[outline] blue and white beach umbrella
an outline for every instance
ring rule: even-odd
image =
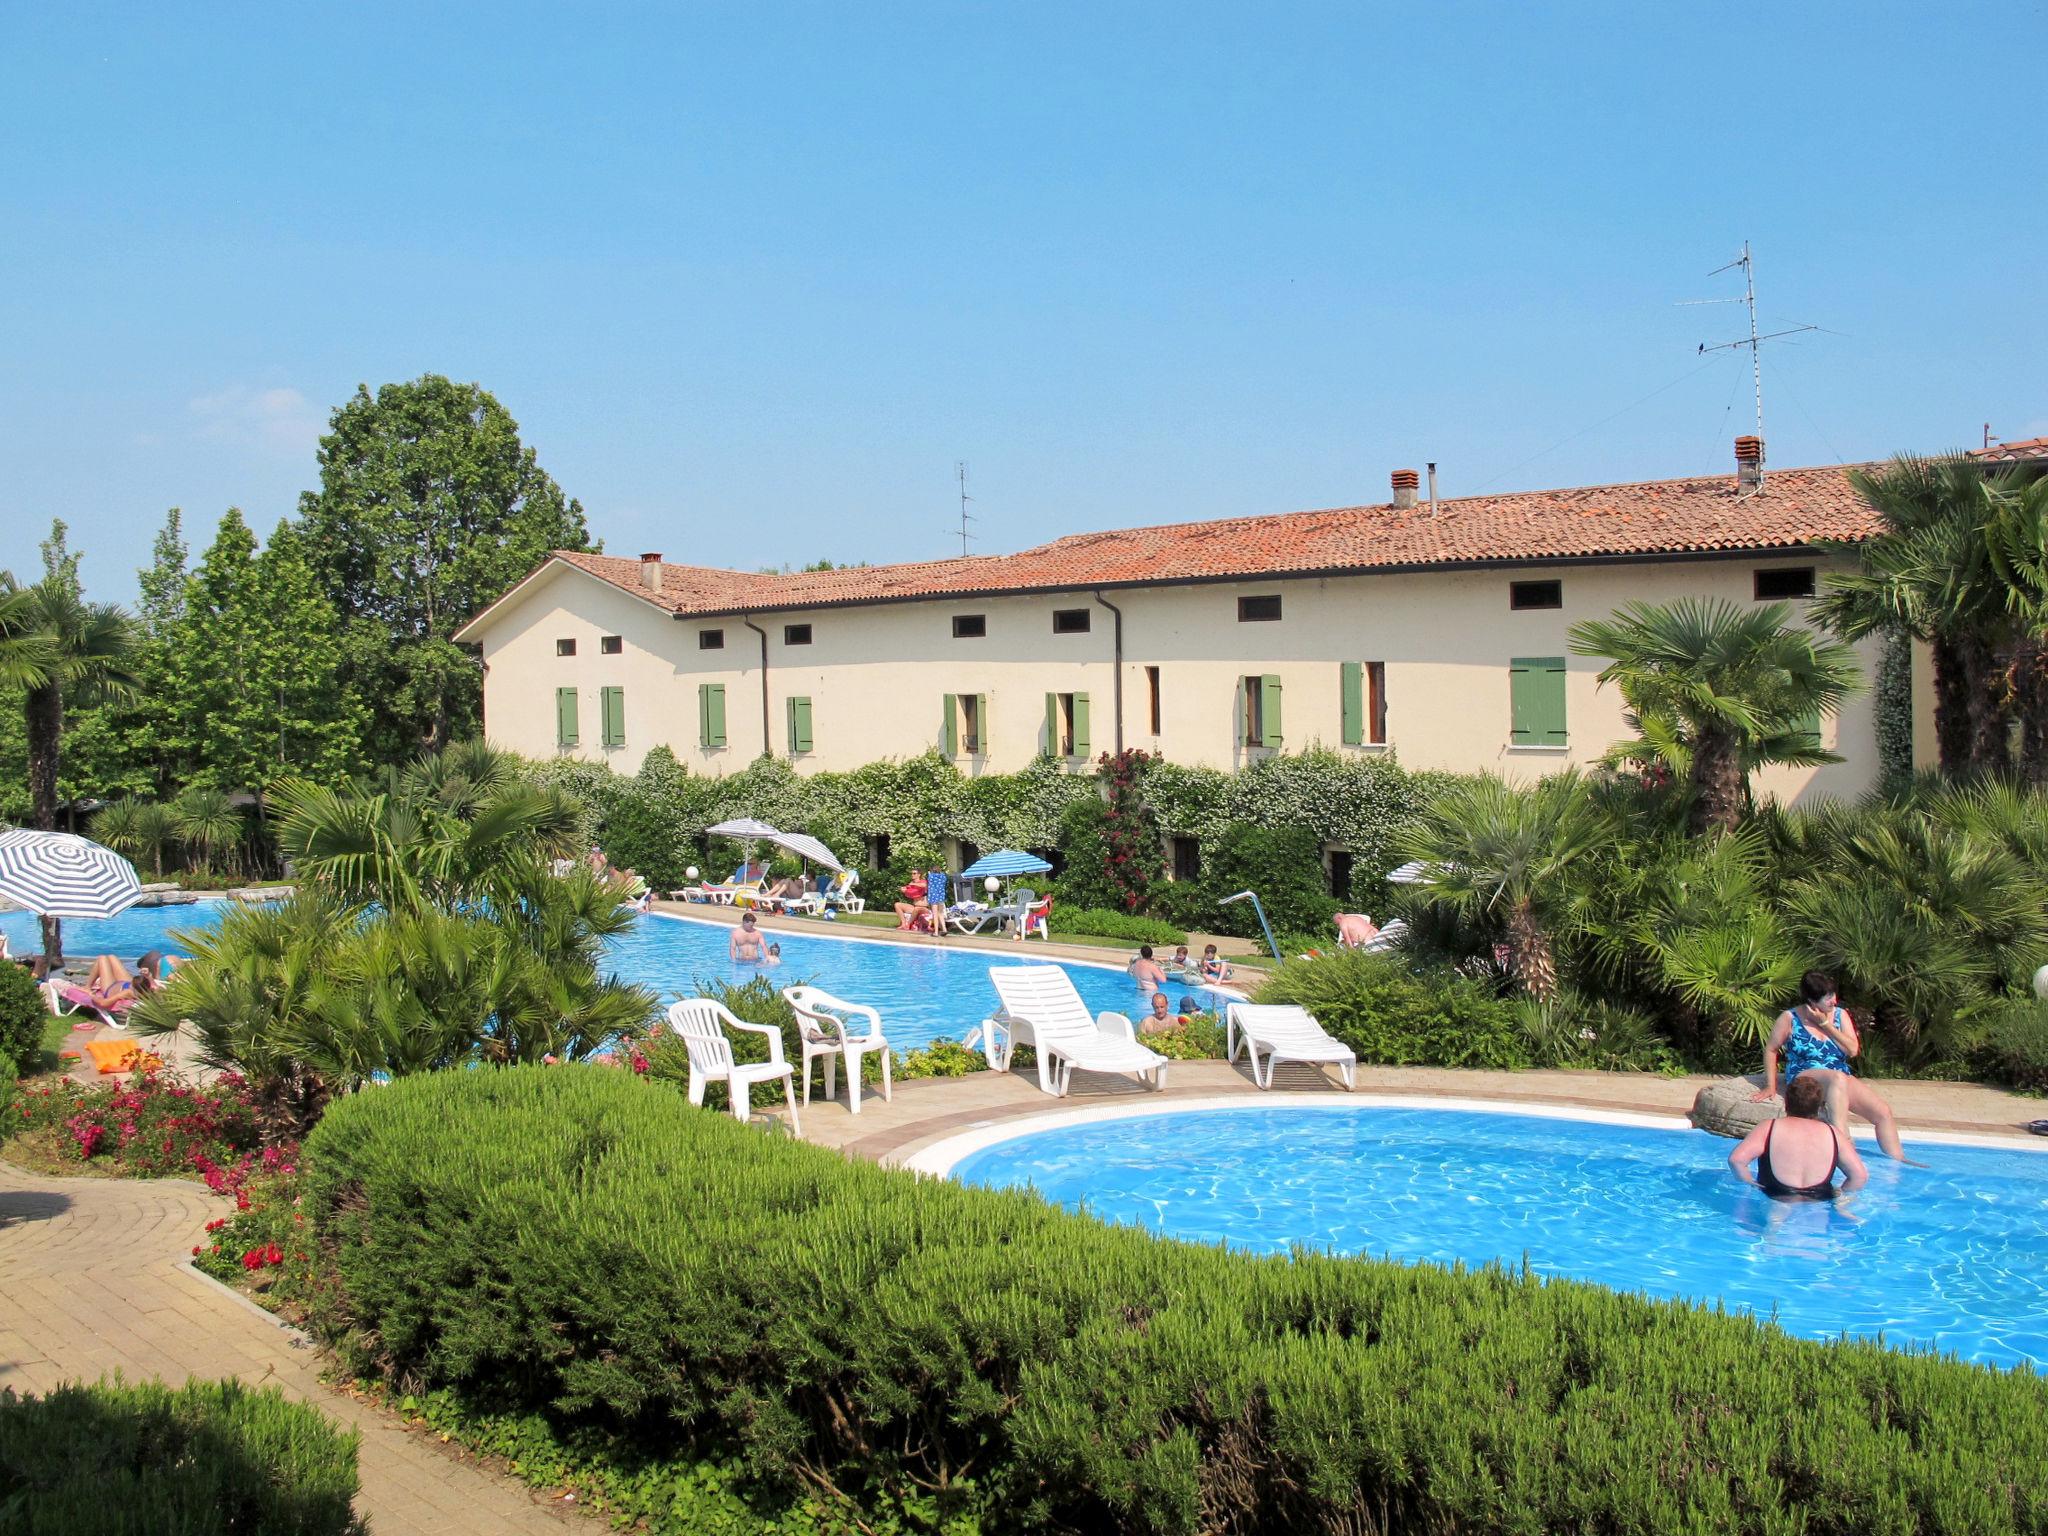
[[[16,828],[0,835],[0,893],[26,909],[46,917],[108,919],[135,903],[142,891],[134,865],[113,851],[83,836]]]
[[[1052,867],[1049,863],[1036,855],[1020,850],[1002,850],[984,856],[961,873],[961,880],[972,880],[990,876],[1009,877],[1018,875],[1048,873]]]

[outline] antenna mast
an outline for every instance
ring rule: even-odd
[[[1756,436],[1760,442],[1765,439],[1761,386],[1760,341],[1821,329],[1816,325],[1801,325],[1777,332],[1759,335],[1757,328],[1753,260],[1749,242],[1745,240],[1739,257],[1707,275],[1715,275],[1740,267],[1745,283],[1744,303],[1748,313],[1748,338],[1717,344],[1700,343],[1697,354],[1747,347],[1751,351],[1755,402]],[[1763,484],[1763,463],[1759,459],[1755,491],[1761,491]]]
[[[961,557],[967,557],[970,538],[969,524],[975,520],[968,511],[968,504],[972,499],[967,492],[968,464],[964,461],[956,461],[956,474],[959,488],[960,516],[959,536],[961,543]]]

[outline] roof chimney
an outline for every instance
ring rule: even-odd
[[[659,593],[662,586],[662,556],[660,552],[641,553],[641,582],[648,591]]]
[[[1420,478],[1414,469],[1398,469],[1392,472],[1391,479],[1393,498],[1392,505],[1397,509],[1412,509],[1417,504]]]
[[[1761,487],[1763,477],[1764,447],[1762,439],[1754,435],[1739,435],[1734,440],[1738,490],[1753,491]]]
[[[1428,482],[1428,497],[1432,517],[1436,515],[1438,495],[1437,490],[1437,467],[1435,461],[1430,461],[1427,466]]]

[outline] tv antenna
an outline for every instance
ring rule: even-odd
[[[1760,347],[1763,342],[1801,333],[1821,330],[1820,325],[1802,324],[1787,329],[1759,335],[1757,325],[1753,259],[1749,243],[1745,239],[1740,256],[1712,272],[1710,276],[1741,268],[1746,291],[1741,299],[1717,299],[1682,301],[1690,304],[1743,303],[1748,310],[1748,337],[1715,344],[1699,343],[1698,356],[1719,351],[1747,348],[1751,351],[1755,403],[1756,435],[1760,441],[1765,438],[1761,382]],[[1756,489],[1760,491],[1763,484],[1763,466],[1759,462]]]
[[[960,517],[959,537],[961,541],[961,557],[967,557],[970,538],[969,524],[975,520],[968,511],[968,504],[973,498],[967,493],[968,466],[965,461],[956,461],[956,475],[959,487]]]

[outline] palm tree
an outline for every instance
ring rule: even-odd
[[[172,825],[178,838],[195,856],[202,870],[212,874],[215,856],[223,853],[232,854],[245,840],[246,830],[241,813],[225,792],[210,787],[194,786],[183,792],[170,808]]]
[[[131,691],[139,682],[129,665],[141,639],[132,617],[118,605],[86,603],[74,583],[55,573],[30,587],[17,586],[11,574],[0,573],[0,658],[0,676],[10,669],[23,689],[33,823],[42,830],[55,830],[62,735],[66,704],[87,702]]]
[[[1552,775],[1529,787],[1514,787],[1491,775],[1460,783],[1436,798],[1403,844],[1404,857],[1423,861],[1430,877],[1414,889],[1414,900],[1447,908],[1457,915],[1504,931],[1511,973],[1521,990],[1540,1001],[1552,998],[1559,987],[1553,939],[1573,922],[1574,884],[1569,877],[1573,861],[1590,855],[1608,836],[1608,828],[1584,779],[1574,769]]]
[[[1830,575],[1813,611],[1819,620],[1847,640],[1878,633],[1910,636],[1929,645],[1934,670],[1935,728],[1941,767],[1952,775],[2007,766],[2011,721],[2027,720],[2030,765],[2036,778],[2048,771],[2048,707],[2044,707],[2042,632],[2048,617],[2048,481],[2020,467],[1994,475],[1963,456],[1930,459],[1901,457],[1881,472],[1852,471],[1851,484],[1880,517],[1883,531],[1861,544],[1842,548],[1858,561],[1855,572]]]
[[[1618,685],[1639,736],[1612,749],[1610,760],[1660,760],[1687,780],[1692,832],[1734,830],[1749,799],[1749,774],[1764,763],[1818,764],[1840,760],[1822,751],[1800,723],[1834,711],[1859,682],[1854,654],[1846,643],[1824,640],[1792,622],[1785,603],[1744,610],[1725,600],[1686,598],[1668,604],[1628,603],[1614,619],[1582,622],[1568,632],[1573,653],[1610,659],[1598,679]]]

